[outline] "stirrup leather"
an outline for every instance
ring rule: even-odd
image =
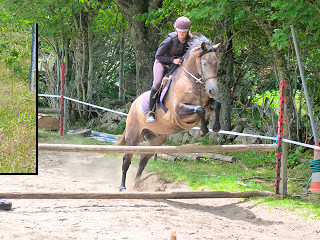
[[[152,111],[150,111],[147,115],[147,116],[146,122],[150,122],[148,123],[153,122],[155,121],[155,113]]]

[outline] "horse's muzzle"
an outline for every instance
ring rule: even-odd
[[[218,91],[217,80],[217,78],[210,78],[212,79],[208,79],[208,82],[207,80],[205,86],[206,90],[206,94],[211,98],[214,98]]]

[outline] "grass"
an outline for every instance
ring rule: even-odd
[[[248,152],[250,153],[236,153],[228,154],[233,156],[238,160],[234,163],[222,162],[218,161],[204,162],[186,161],[170,162],[150,160],[146,168],[146,172],[162,172],[163,177],[170,179],[177,182],[187,182],[190,187],[195,190],[230,191],[244,191],[257,190],[274,192],[274,178],[275,172],[274,153]],[[310,176],[309,167],[307,163],[303,163],[288,169],[288,194],[284,200],[275,197],[261,198],[256,199],[257,203],[268,205],[273,208],[277,208],[283,212],[294,212],[303,218],[310,218],[320,220],[320,193],[312,194],[306,192],[306,185]],[[135,159],[133,164],[138,165],[138,159]]]
[[[23,82],[15,82],[15,80],[8,81],[1,79],[0,94],[3,96],[0,100],[0,106],[1,110],[0,115],[0,140],[1,144],[0,159],[0,173],[36,173],[36,97],[34,91],[30,91],[27,85]]]
[[[1,22],[0,27],[1,32],[0,41],[0,92],[1,96],[0,101],[0,142],[1,146],[0,153],[0,173],[36,173],[36,95],[35,91],[31,91],[28,86],[28,82],[30,67],[31,51],[32,33],[32,29],[31,25],[24,24],[13,21]]]

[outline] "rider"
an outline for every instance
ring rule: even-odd
[[[174,22],[174,27],[176,31],[169,34],[167,38],[161,43],[157,51],[155,56],[155,60],[153,70],[153,83],[150,94],[149,107],[149,111],[147,117],[146,122],[155,122],[155,112],[153,112],[153,109],[157,99],[156,99],[155,95],[160,87],[162,79],[164,75],[168,70],[169,65],[175,64],[177,65],[181,65],[183,60],[181,58],[185,53],[189,47],[190,43],[192,40],[192,36],[189,32],[191,24],[190,20],[185,17],[180,17]]]

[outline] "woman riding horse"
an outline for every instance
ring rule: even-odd
[[[179,17],[175,22],[174,27],[176,31],[169,34],[167,38],[161,43],[156,53],[155,57],[156,59],[154,63],[153,72],[153,83],[150,94],[149,105],[149,110],[146,121],[150,123],[155,121],[155,113],[153,109],[157,99],[156,94],[160,87],[162,79],[172,64],[181,65],[182,61],[181,57],[185,54],[189,47],[192,37],[189,32],[191,24],[189,19],[185,17]]]
[[[218,83],[217,69],[218,65],[218,56],[216,52],[221,44],[212,44],[210,40],[202,36],[195,36],[192,45],[184,56],[184,60],[181,65],[172,75],[170,86],[163,99],[163,103],[167,110],[160,108],[155,109],[157,116],[157,124],[146,122],[146,114],[143,107],[144,100],[149,97],[150,91],[141,94],[131,105],[126,122],[126,127],[122,136],[117,145],[136,146],[145,138],[150,146],[159,146],[164,143],[167,135],[177,133],[194,127],[200,124],[200,130],[197,134],[201,137],[209,132],[207,118],[212,112],[215,112],[215,121],[211,129],[216,132],[220,130],[219,115],[221,104],[213,99],[218,91],[217,83]],[[126,153],[123,158],[122,173],[122,177],[120,191],[125,191],[126,176],[132,159],[133,153]],[[136,177],[137,182],[140,178],[142,173],[148,161],[154,154],[141,154],[139,166]]]

